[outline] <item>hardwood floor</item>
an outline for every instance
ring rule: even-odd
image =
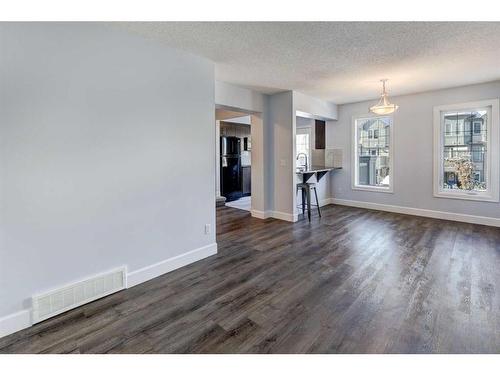
[[[81,307],[0,340],[0,352],[9,353],[500,353],[500,229],[341,206],[324,207],[321,220],[315,214],[310,224],[306,219],[294,224],[271,219],[265,221],[251,218],[249,212],[225,207],[217,209],[217,236],[219,254],[137,286]]]

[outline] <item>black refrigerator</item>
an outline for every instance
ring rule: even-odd
[[[227,202],[236,200],[242,197],[241,165],[241,138],[230,136],[220,136],[220,177],[221,195],[225,197]]]

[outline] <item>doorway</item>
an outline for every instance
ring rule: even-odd
[[[216,115],[216,202],[217,206],[226,206],[246,211],[251,212],[252,202],[252,139],[251,134],[252,120],[252,116],[244,112],[221,108],[216,108]]]

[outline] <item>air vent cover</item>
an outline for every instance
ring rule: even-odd
[[[126,267],[117,269],[83,280],[70,284],[56,290],[41,294],[32,297],[33,307],[33,323],[37,323],[44,320],[69,310],[98,299],[126,288]]]

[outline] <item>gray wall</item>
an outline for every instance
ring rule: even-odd
[[[215,242],[214,173],[214,68],[211,62],[96,24],[4,24],[0,24],[0,297],[0,317],[27,307],[30,295],[124,264],[132,271]],[[204,235],[205,223],[212,224],[212,234]]]
[[[327,138],[328,147],[344,149],[343,163],[344,170],[332,172],[332,194],[334,198],[426,209],[456,213],[467,214],[500,218],[500,203],[492,203],[468,201],[433,197],[433,106],[496,98],[500,97],[500,82],[489,83],[396,97],[391,97],[391,101],[399,105],[399,110],[394,113],[394,194],[351,190],[351,159],[352,145],[351,132],[353,116],[366,114],[374,101],[340,105],[338,122],[328,121]]]
[[[273,154],[272,160],[273,164],[272,170],[273,186],[273,206],[274,213],[281,216],[278,217],[286,220],[293,221],[295,196],[295,125],[296,118],[293,110],[292,91],[287,91],[270,96],[269,101],[269,124],[272,131],[271,139]]]

